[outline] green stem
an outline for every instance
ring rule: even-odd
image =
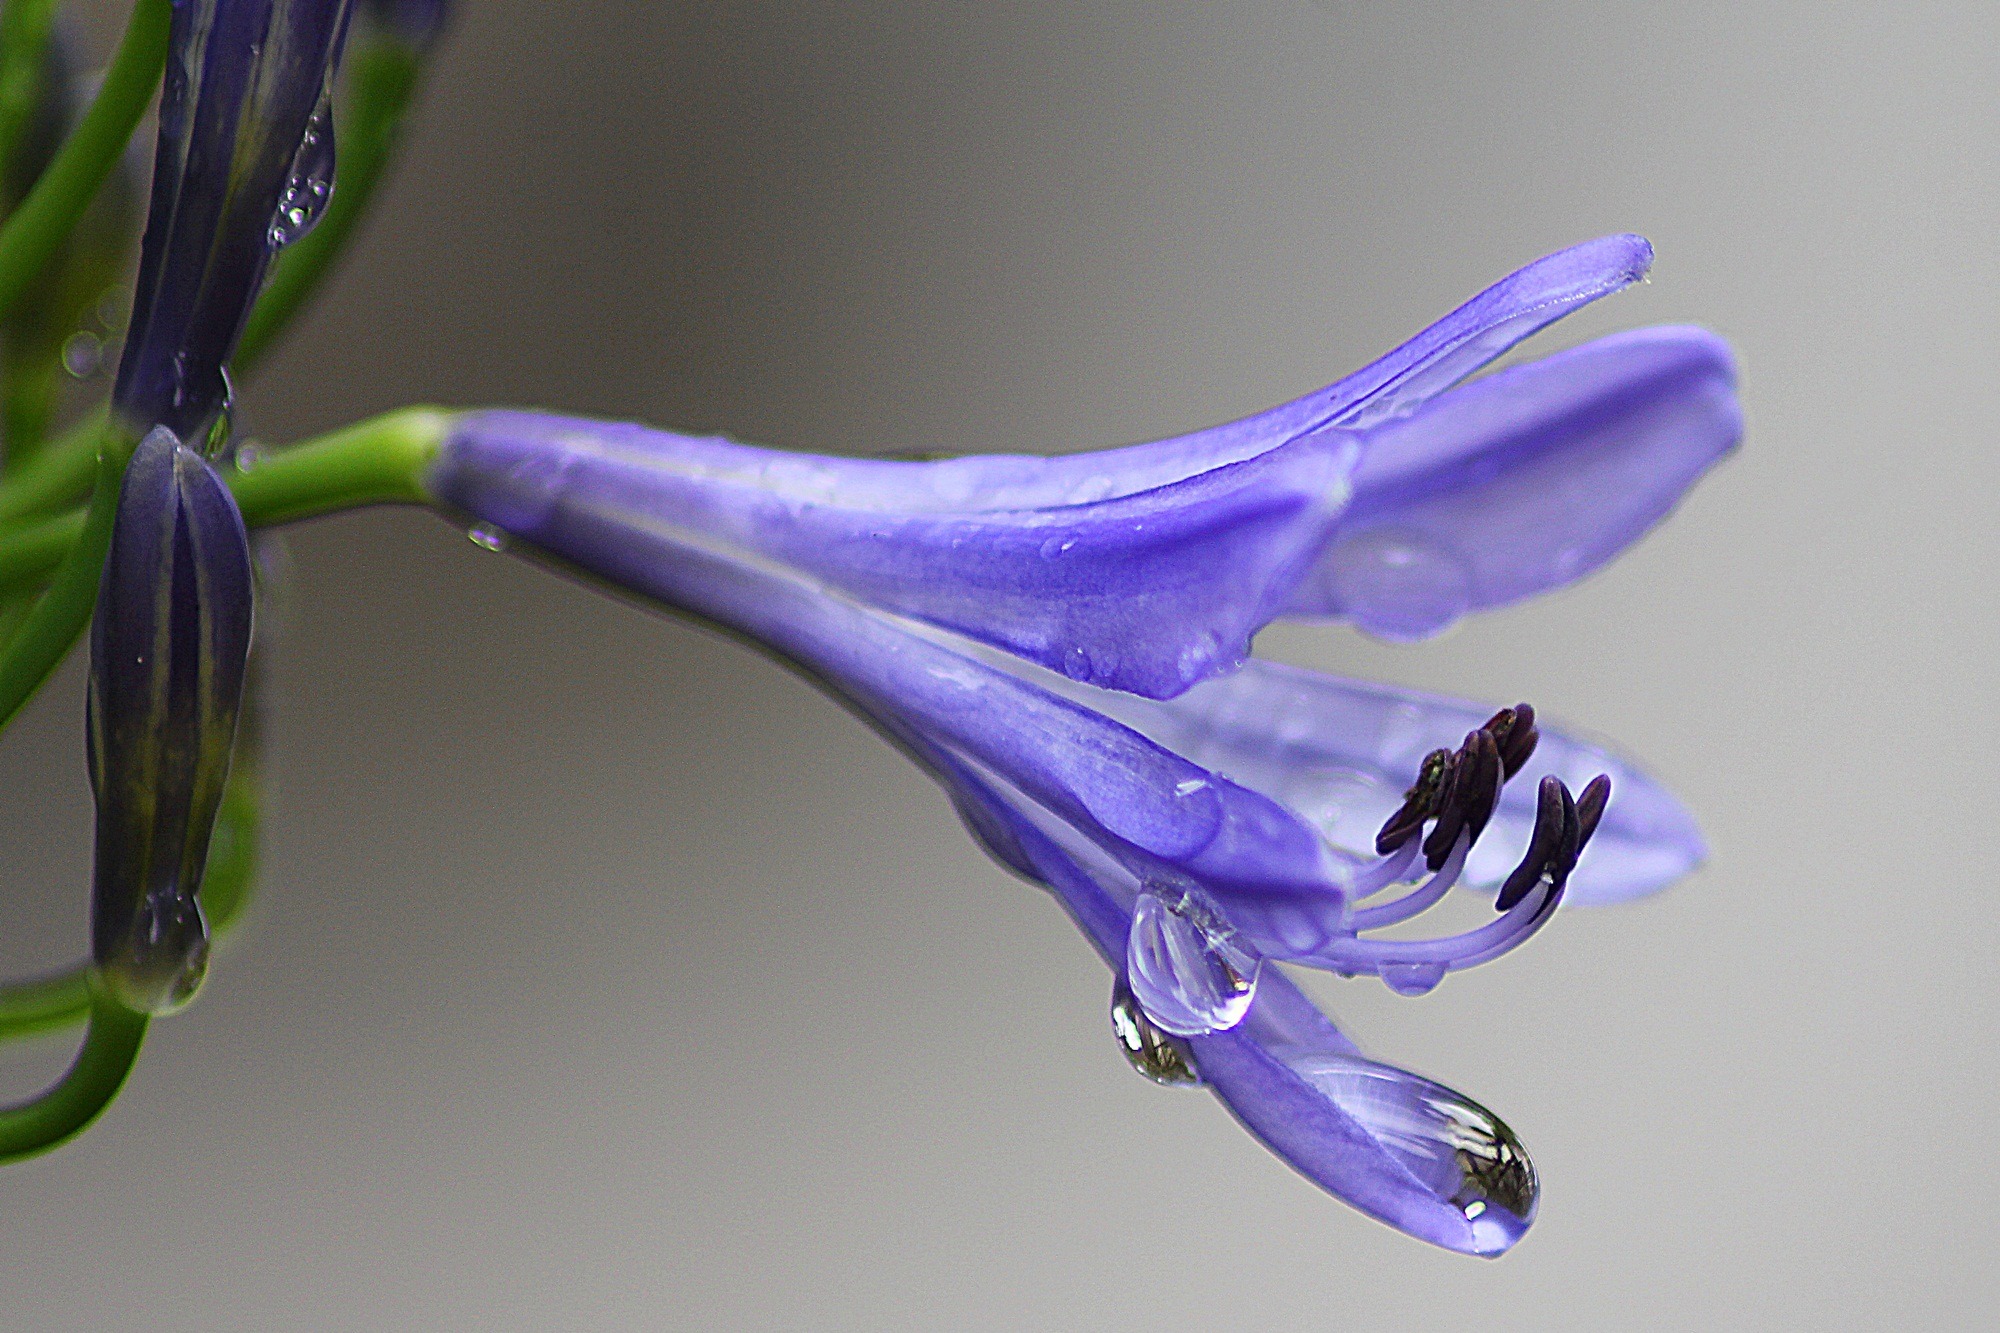
[[[172,0],[136,0],[126,30],[96,99],[18,209],[0,227],[0,317],[5,315],[54,255],[116,163],[158,85],[167,52]]]
[[[284,250],[273,261],[270,277],[253,310],[232,365],[247,374],[330,271],[367,208],[399,141],[403,115],[416,88],[421,65],[420,53],[400,39],[384,34],[357,35],[358,43],[347,52],[346,102],[336,135],[339,157],[333,193],[321,218],[307,235]]]
[[[97,486],[89,509],[0,524],[0,597],[29,589],[47,579],[49,588],[0,655],[0,729],[4,727],[59,662],[88,621],[115,510],[117,486],[133,443],[115,430],[104,430]],[[229,480],[248,525],[278,525],[337,511],[383,503],[426,503],[423,478],[454,417],[447,411],[422,407],[397,410],[258,458],[248,470],[232,470]]]
[[[54,512],[76,503],[88,494],[95,472],[98,442],[108,420],[108,411],[101,405],[55,438],[40,446],[21,468],[9,472],[0,484],[0,521]]]
[[[35,1099],[0,1111],[0,1162],[10,1162],[51,1150],[86,1128],[115,1096],[135,1063],[148,1025],[147,1017],[127,1010],[106,997],[93,993],[89,1000],[89,1027],[73,1064],[62,1079]]]
[[[7,0],[0,14],[0,184],[8,181],[21,140],[41,101],[46,54],[57,4],[55,0]]]

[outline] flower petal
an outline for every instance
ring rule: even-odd
[[[1322,558],[1291,600],[1291,613],[1343,617],[1384,638],[1416,639],[1438,632],[1467,612],[1502,606],[1573,581],[1596,569],[1654,526],[1707,469],[1737,445],[1742,432],[1731,356],[1724,342],[1697,328],[1656,328],[1615,335],[1463,386],[1434,400],[1421,413],[1371,431],[1354,479],[1355,495]]]
[[[435,494],[461,508],[502,513],[501,524],[532,540],[553,495],[574,508],[600,506],[650,526],[683,528],[785,564],[875,605],[965,633],[1080,680],[1163,698],[1237,663],[1316,557],[1346,497],[1356,440],[1331,431],[1149,490],[1039,510],[950,509],[931,464],[815,459],[633,426],[491,411],[461,420],[432,477]],[[1106,473],[1104,490],[1123,490],[1123,479]]]

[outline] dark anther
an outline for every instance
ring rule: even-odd
[[[1542,779],[1538,789],[1537,818],[1527,851],[1523,859],[1503,884],[1496,902],[1497,909],[1504,912],[1516,905],[1540,882],[1561,849],[1566,822],[1565,811],[1569,799],[1566,789],[1559,779],[1550,774]]]
[[[1461,792],[1468,782],[1466,750],[1461,749],[1450,756],[1437,804],[1436,821],[1430,835],[1423,844],[1423,853],[1428,867],[1433,873],[1442,867],[1465,823],[1465,809],[1460,799]]]
[[[1607,806],[1611,789],[1611,781],[1608,775],[1600,774],[1586,785],[1576,800],[1579,822],[1578,851],[1585,847],[1594,833]]]
[[[1504,780],[1511,780],[1531,758],[1539,741],[1539,732],[1536,726],[1535,709],[1524,701],[1513,708],[1513,722],[1505,736],[1495,736],[1500,743]]]
[[[1580,829],[1581,825],[1578,809],[1566,787],[1560,787],[1563,813],[1562,838],[1548,873],[1555,888],[1559,890],[1565,885],[1581,849]]]
[[[1464,776],[1458,785],[1457,800],[1462,807],[1470,842],[1476,844],[1495,809],[1504,779],[1501,750],[1492,732],[1481,729],[1468,738],[1467,747],[1460,766]]]
[[[1421,831],[1423,824],[1436,813],[1453,758],[1452,752],[1440,748],[1427,755],[1420,766],[1416,782],[1406,791],[1404,804],[1383,826],[1376,839],[1376,850],[1379,855],[1386,855],[1402,846]]]

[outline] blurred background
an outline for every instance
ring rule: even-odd
[[[278,442],[411,401],[559,406],[813,450],[1076,450],[1177,433],[1286,400],[1361,364],[1532,257],[1607,231],[1643,231],[1660,252],[1653,279],[1538,338],[1535,354],[1625,326],[1699,321],[1740,351],[1749,441],[1637,550],[1583,586],[1404,649],[1329,627],[1270,631],[1260,652],[1332,670],[1542,709],[1636,754],[1701,815],[1715,851],[1706,871],[1650,902],[1566,915],[1526,951],[1409,1001],[1363,981],[1321,991],[1364,1048],[1471,1093],[1523,1135],[1545,1180],[1537,1229],[1497,1265],[1430,1250],[1317,1193],[1201,1096],[1151,1088],[1127,1070],[1106,1025],[1107,974],[1054,904],[984,861],[929,783],[845,713],[761,658],[483,551],[424,513],[378,512],[301,527],[272,719],[277,796],[259,899],[192,1011],[159,1025],[125,1095],[80,1142],[0,1177],[0,1324],[21,1328],[473,1328],[1852,1327],[1969,1325],[2000,1295],[1983,1218],[1999,1185],[1992,744],[2000,271],[2000,11],[1992,5],[1174,3],[720,3],[467,1],[436,67],[405,161],[333,288],[241,397],[246,428]],[[22,975],[82,953],[90,829],[76,661],[0,746],[0,833],[10,877],[0,962]],[[54,1076],[71,1047],[51,1039],[0,1067],[17,1095]],[[103,53],[123,6],[79,11]]]

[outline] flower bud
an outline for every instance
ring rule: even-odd
[[[111,996],[135,1011],[166,1014],[189,1002],[206,972],[209,932],[197,897],[230,764],[251,637],[253,576],[245,529],[232,495],[210,465],[162,426],[138,445],[123,484],[92,631],[88,726],[90,770],[97,811],[92,957]]]
[[[331,193],[333,161],[328,87],[346,27],[348,0],[178,0],[173,11],[151,199],[128,341],[113,397],[119,416],[137,432],[160,424],[198,445],[228,403],[225,364],[234,351],[274,250],[305,233]]]

